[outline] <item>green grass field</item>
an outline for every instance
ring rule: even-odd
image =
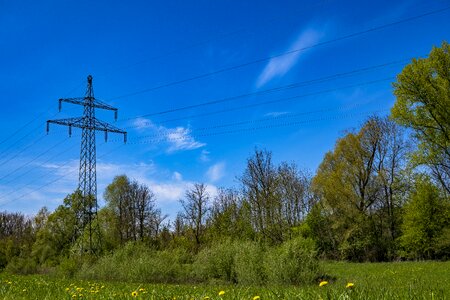
[[[7,299],[212,299],[316,299],[450,299],[450,262],[405,262],[401,263],[364,263],[360,264],[346,263],[323,263],[324,272],[329,275],[328,284],[321,286],[317,283],[309,286],[297,287],[290,286],[286,287],[274,286],[252,287],[223,285],[219,283],[204,285],[164,285],[112,282],[93,282],[71,279],[62,279],[53,277],[33,275],[29,276],[20,276],[5,274],[0,274],[0,299]],[[354,288],[346,288],[347,283],[354,283]]]

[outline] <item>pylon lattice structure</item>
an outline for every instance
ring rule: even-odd
[[[99,250],[101,238],[97,215],[98,204],[97,199],[96,157],[96,131],[103,131],[105,135],[105,141],[107,141],[108,133],[118,133],[124,135],[124,141],[126,144],[127,133],[111,125],[96,118],[95,113],[96,108],[114,111],[116,121],[118,109],[95,99],[92,84],[92,75],[87,76],[87,90],[84,98],[71,98],[59,99],[59,112],[62,107],[62,102],[66,102],[83,106],[84,110],[83,116],[74,118],[51,120],[47,120],[47,134],[49,130],[50,123],[67,126],[69,130],[69,136],[72,136],[72,127],[82,128],[82,134],[80,158],[79,173],[79,184],[78,189],[82,196],[80,209],[77,213],[77,231],[74,236],[79,239],[77,245],[81,253],[87,252],[94,254]]]

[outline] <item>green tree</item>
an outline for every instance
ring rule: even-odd
[[[80,220],[78,217],[82,209],[83,198],[80,192],[78,191],[67,196],[64,200],[64,204],[59,206],[55,211],[46,217],[48,213],[44,210],[39,215],[41,226],[37,233],[36,240],[33,246],[33,250],[32,255],[40,265],[56,265],[62,257],[66,257],[70,255],[70,250],[78,238],[80,238],[77,226]]]
[[[450,228],[450,203],[449,199],[442,196],[439,190],[428,178],[421,176],[416,182],[416,188],[404,209],[403,234],[400,239],[402,245],[405,251],[405,256],[409,258],[418,259],[432,259],[449,256],[450,241],[442,238],[448,238],[448,232]]]
[[[399,208],[402,204],[406,178],[402,175],[406,165],[405,147],[401,138],[401,134],[395,124],[386,118],[371,117],[362,126],[358,132],[351,132],[338,140],[334,150],[326,154],[313,180],[313,188],[322,205],[320,215],[328,220],[322,224],[331,222],[334,233],[334,239],[329,239],[328,245],[336,245],[339,249],[334,249],[332,256],[339,250],[343,258],[355,260],[385,260],[392,256],[395,248],[394,242],[399,233]]]
[[[206,227],[206,221],[208,218],[211,209],[209,204],[210,196],[206,189],[208,187],[202,183],[196,183],[190,189],[186,190],[184,199],[180,199],[180,202],[183,208],[182,216],[188,223],[193,235],[195,243],[195,249],[198,250],[200,245],[203,241],[203,239]]]
[[[440,48],[434,47],[427,58],[414,59],[411,64],[407,65],[397,77],[397,82],[394,83],[394,93],[396,97],[396,101],[392,109],[392,117],[397,122],[412,129],[419,143],[418,149],[414,156],[413,162],[417,165],[428,165],[435,177],[446,191],[450,193],[450,80],[450,46],[447,42],[443,42]]]

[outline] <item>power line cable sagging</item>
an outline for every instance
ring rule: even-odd
[[[122,99],[120,98],[130,97],[177,85],[188,82],[208,77],[222,73],[243,68],[249,66],[268,61],[272,59],[296,53],[318,47],[349,39],[395,26],[437,14],[446,12],[450,10],[450,6],[448,6],[443,8],[431,11],[410,17],[387,23],[367,29],[341,36],[308,46],[299,48],[262,58],[231,66],[205,73],[182,79],[151,87],[136,91],[110,98],[109,100]]]

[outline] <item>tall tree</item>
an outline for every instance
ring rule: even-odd
[[[112,230],[116,232],[117,239],[120,244],[133,240],[138,240],[143,241],[151,238],[153,234],[159,231],[154,228],[160,226],[161,222],[165,219],[155,205],[155,198],[154,194],[149,187],[136,181],[130,181],[126,175],[116,176],[110,185],[106,188],[104,197],[108,204],[108,208],[112,213],[110,219]]]
[[[447,42],[443,42],[440,48],[434,47],[427,58],[414,59],[411,64],[407,65],[397,77],[397,82],[394,83],[394,93],[396,97],[396,101],[392,109],[392,117],[399,123],[412,129],[419,143],[418,150],[415,155],[414,162],[418,165],[428,165],[436,178],[449,195],[450,191],[450,77],[450,46]]]
[[[389,248],[393,248],[392,243],[398,235],[399,217],[398,211],[404,192],[403,172],[405,167],[405,147],[400,129],[393,123],[386,118],[371,117],[363,125],[358,132],[352,132],[337,141],[334,151],[326,154],[313,181],[314,189],[322,203],[321,215],[332,219],[333,226],[340,251],[346,259],[387,259]]]
[[[255,149],[254,155],[247,160],[247,166],[241,179],[243,190],[243,194],[249,204],[253,225],[257,234],[265,241],[276,244],[281,243],[284,239],[286,225],[283,220],[282,215],[282,203],[279,195],[277,171],[272,162],[272,152]]]
[[[197,250],[202,242],[205,229],[206,222],[208,214],[210,210],[209,203],[210,197],[206,189],[208,187],[202,183],[196,183],[192,188],[187,190],[185,194],[185,198],[180,200],[180,202],[183,208],[183,212],[182,216],[189,224],[192,230],[194,237]]]

